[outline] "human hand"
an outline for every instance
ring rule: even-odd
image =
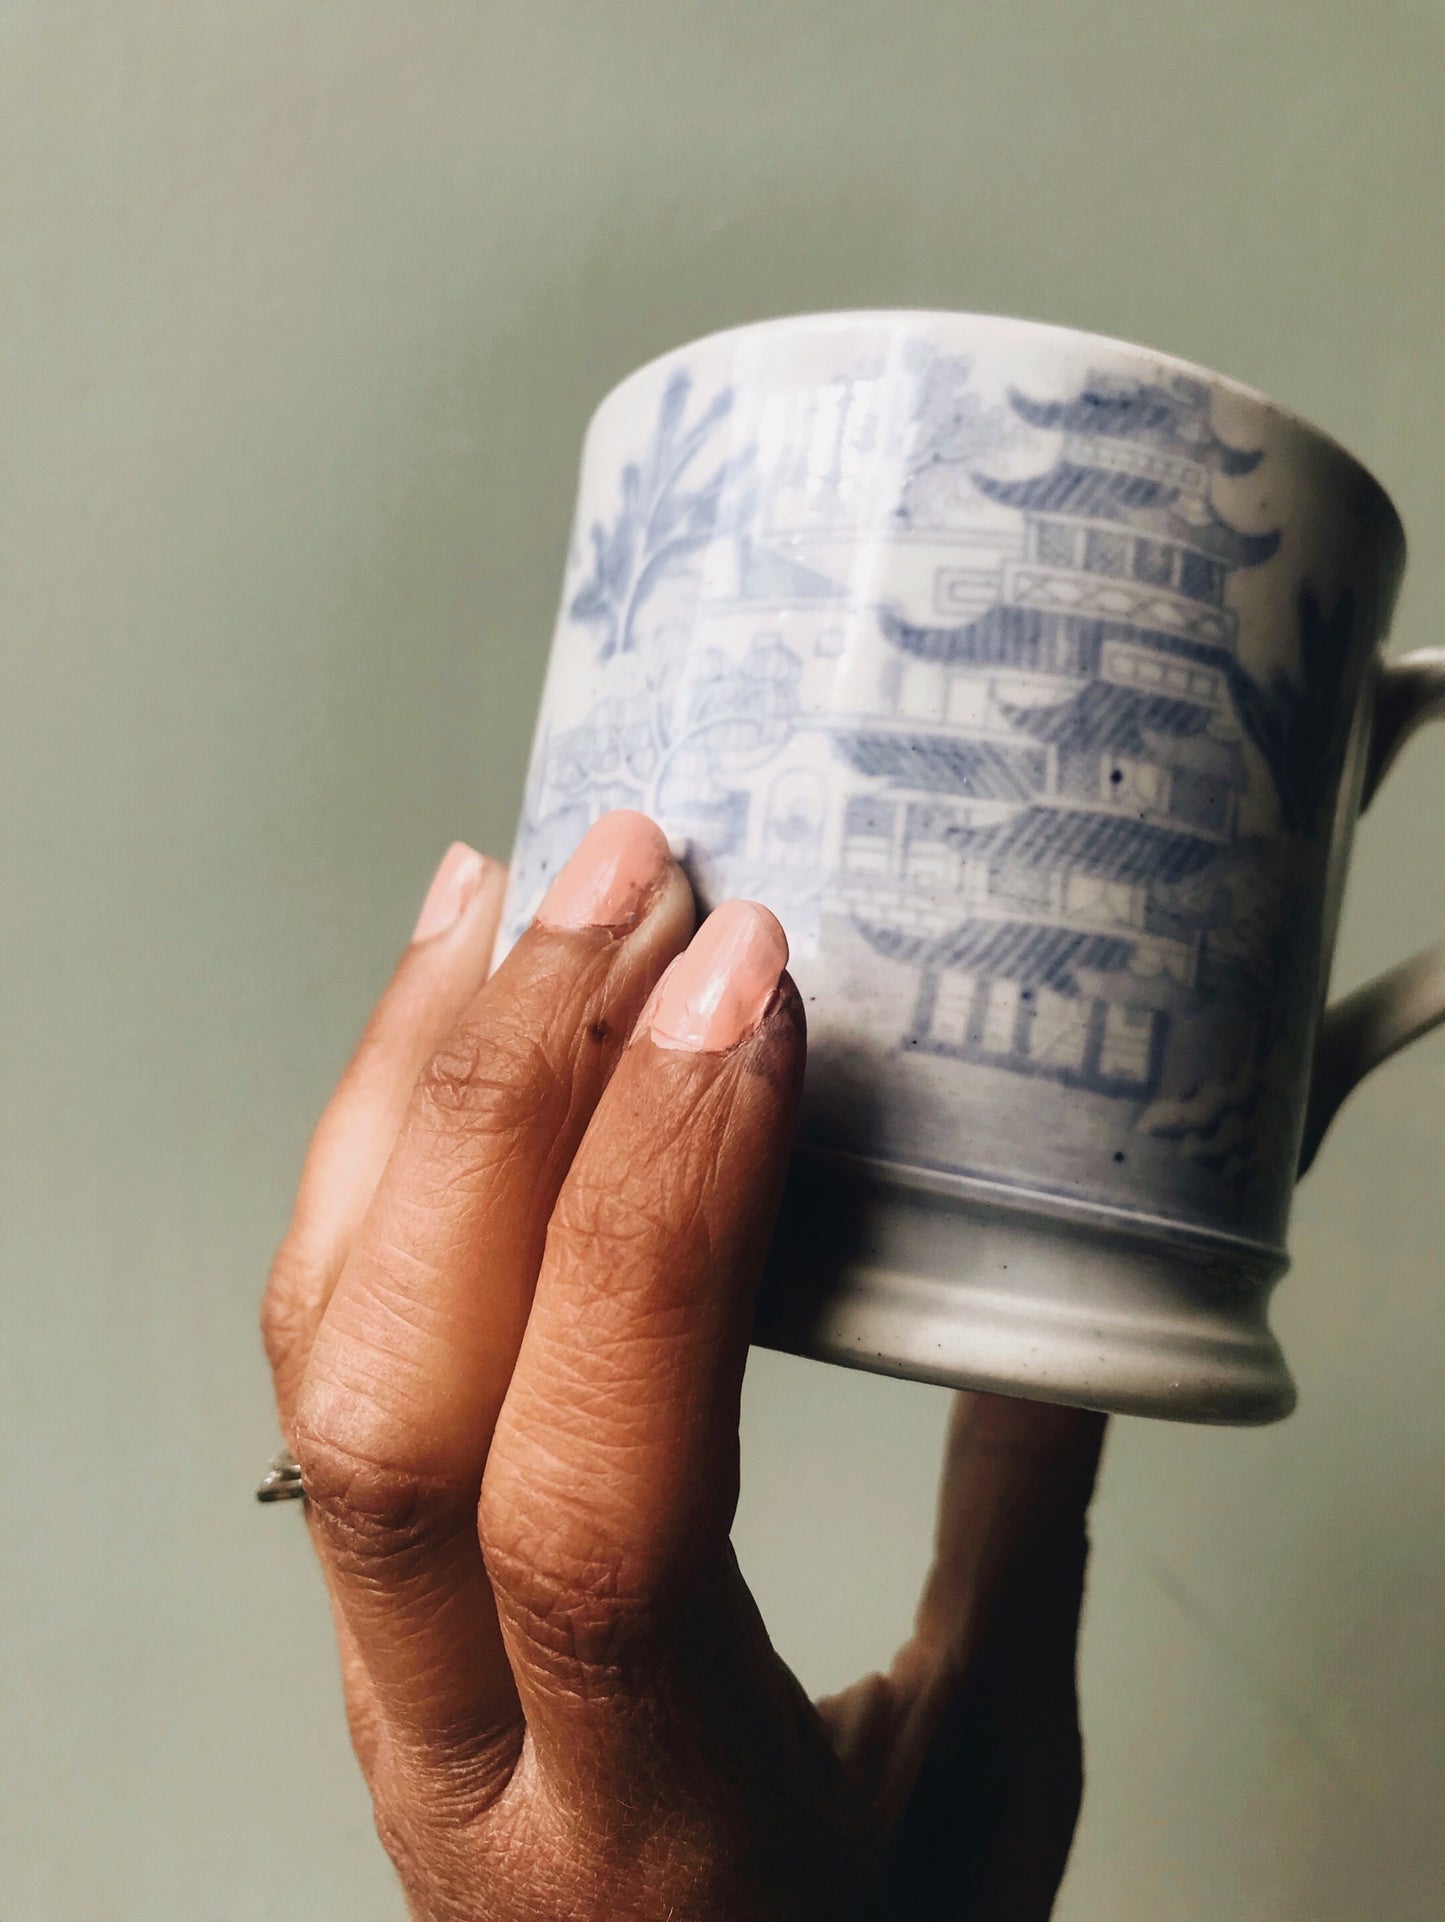
[[[738,1406],[756,1286],[782,1184],[803,1068],[804,1020],[779,927],[765,909],[732,902],[694,931],[693,896],[657,828],[626,812],[597,823],[500,969],[487,979],[504,870],[458,847],[439,870],[420,923],[318,1128],[262,1310],[282,1426],[302,1469],[309,1520],[332,1600],[350,1728],[385,1843],[419,1922],[816,1922],[885,1916],[1031,1922],[1048,1915],[1075,1825],[1080,1776],[1073,1661],[1085,1555],[1084,1520],[1103,1429],[1098,1416],[989,1396],[959,1396],[946,1453],[936,1551],[913,1633],[890,1670],[814,1707],[773,1649],[728,1544],[738,1489]]]

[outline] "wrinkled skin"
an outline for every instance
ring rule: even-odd
[[[1100,1417],[973,1394],[958,1396],[944,1461],[936,1553],[912,1634],[889,1670],[814,1706],[773,1649],[728,1543],[738,1489],[738,1406],[755,1291],[790,1141],[806,1045],[800,1001],[786,974],[755,1032],[723,1053],[676,1052],[632,1033],[652,987],[693,934],[693,897],[673,866],[624,926],[559,930],[536,924],[487,979],[504,875],[493,865],[455,924],[407,949],[317,1130],[262,1311],[283,1430],[303,1469],[309,1524],[333,1604],[352,1739],[413,1916],[426,1922],[880,1922],[880,1918],[1036,1922],[1052,1909],[1081,1793],[1073,1665]]]

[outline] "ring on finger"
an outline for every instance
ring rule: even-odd
[[[255,1491],[255,1497],[259,1502],[268,1503],[304,1499],[305,1493],[299,1464],[287,1449],[282,1448],[272,1459],[264,1476]]]

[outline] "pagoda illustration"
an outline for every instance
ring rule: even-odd
[[[981,609],[957,625],[921,625],[888,607],[878,617],[896,655],[891,712],[858,718],[833,746],[868,784],[848,797],[835,899],[879,958],[915,970],[918,984],[906,1046],[1143,1101],[1159,1092],[1171,1023],[1209,991],[1210,936],[1229,909],[1219,877],[1236,837],[1246,766],[1238,701],[1237,618],[1225,603],[1231,574],[1269,559],[1279,535],[1245,533],[1220,516],[1213,499],[1216,480],[1250,473],[1261,455],[1227,445],[1211,427],[1208,390],[1184,376],[1153,385],[1094,375],[1072,401],[1041,401],[1013,392],[1011,407],[1025,426],[1061,437],[1052,467],[1027,478],[971,477],[984,497],[1022,512],[1022,537],[986,574]]]

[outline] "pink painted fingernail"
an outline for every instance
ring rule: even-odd
[[[649,817],[632,810],[615,810],[596,821],[548,889],[536,918],[550,928],[572,930],[593,927],[622,927],[636,919],[646,898],[665,874],[672,857],[662,830]]]
[[[669,1049],[715,1053],[732,1048],[758,1028],[788,960],[788,945],[781,925],[765,907],[744,900],[724,903],[710,915],[666,976],[652,1013],[649,1033],[654,1044]]]
[[[667,984],[676,970],[682,956],[677,956],[665,967],[644,1003],[631,1032],[628,1043],[629,1047],[645,1035],[649,1035],[654,1015],[667,988]]]
[[[475,898],[491,864],[487,858],[465,843],[455,842],[447,849],[434,875],[421,908],[412,936],[413,943],[428,940],[450,929]]]

